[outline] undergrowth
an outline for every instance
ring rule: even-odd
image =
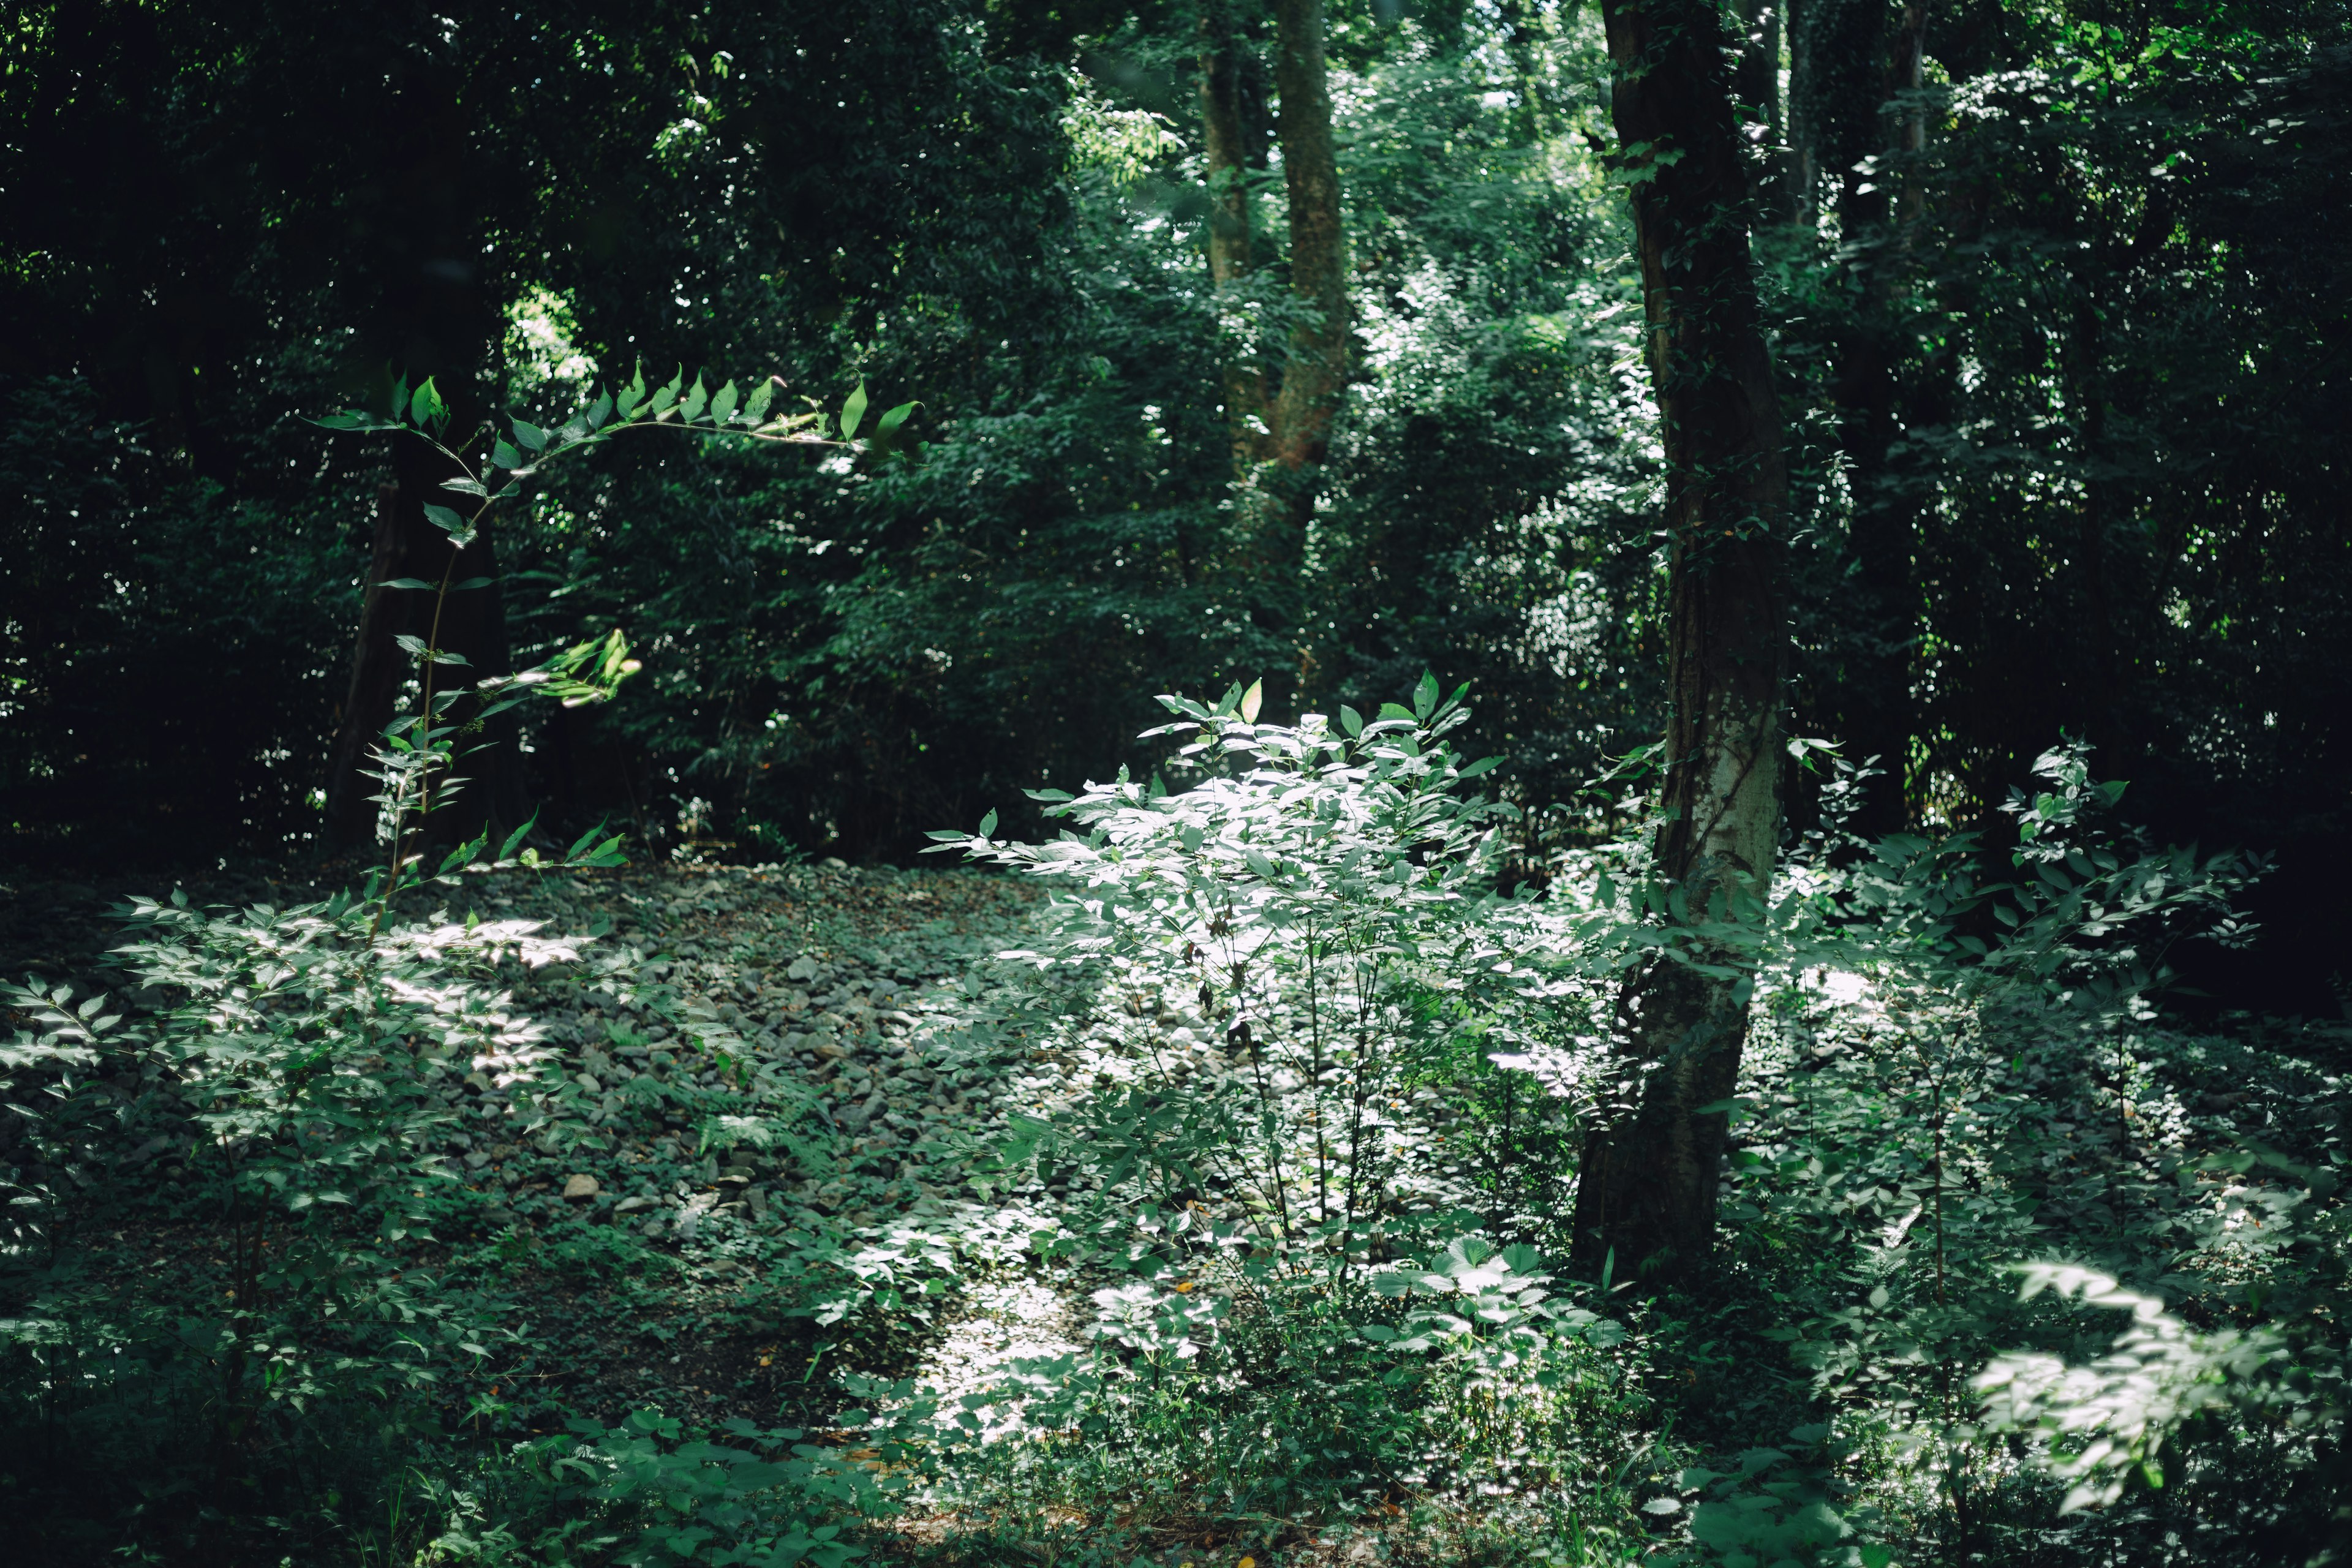
[[[531,872],[479,843],[318,903],[236,910],[135,901],[117,955],[140,1006],[38,985],[13,988],[4,1355],[7,1487],[39,1561],[571,1563],[2318,1563],[2344,1546],[2340,1041],[2316,1029],[2182,1030],[2158,1006],[2174,942],[2243,937],[2230,901],[2256,867],[2145,843],[2073,747],[2045,756],[2007,856],[1966,838],[1860,843],[1832,829],[1791,847],[1767,920],[1745,939],[1755,1012],[1714,1271],[1674,1290],[1564,1267],[1576,1137],[1611,1086],[1614,987],[1632,964],[1737,951],[1730,929],[1661,919],[1639,838],[1561,857],[1545,885],[1498,894],[1502,814],[1445,740],[1463,710],[1426,681],[1407,705],[1272,726],[1238,690],[1213,707],[1172,698],[1177,784],[1121,778],[1045,803],[1072,831],[1043,846],[946,833],[941,844],[1041,879],[1055,900],[990,972],[998,1026],[1052,1086],[1000,1119],[928,1133],[979,1199],[881,1224],[763,1230],[743,1206],[678,1208],[693,1268],[599,1209],[530,1229],[489,1213],[433,1142],[457,1079],[506,1091],[520,1139],[635,1113],[617,1093],[584,1122],[531,1121],[531,1106],[574,1095],[513,989],[530,965],[568,970],[575,994],[658,1002],[679,1033],[630,1085],[649,1117],[695,1117],[707,1190],[772,1166],[820,1194],[841,1180],[806,1087],[749,1051],[724,1016],[681,1007],[628,950],[456,910],[485,868]],[[518,1415],[516,1290],[604,1291],[652,1319],[738,1263],[752,1276],[700,1330],[760,1335],[800,1371],[794,1409],[715,1424],[543,1392]],[[944,1363],[952,1326],[1016,1285],[1059,1303],[1052,1344]],[[146,1248],[208,1261],[165,1290],[100,1275]]]

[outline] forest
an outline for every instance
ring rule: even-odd
[[[570,5],[20,0],[0,41],[0,1479],[13,1563],[224,1568],[2307,1568],[2352,1563],[2352,6],[2326,0],[905,0],[823,16],[727,0]]]

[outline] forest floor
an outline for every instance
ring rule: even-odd
[[[856,868],[652,865],[593,875],[506,873],[469,880],[448,902],[488,918],[538,920],[548,936],[611,927],[587,952],[609,953],[617,980],[661,987],[651,998],[598,988],[590,966],[553,966],[517,980],[516,1007],[545,1026],[552,1056],[536,1079],[503,1089],[454,1063],[436,1087],[449,1114],[440,1138],[453,1179],[432,1200],[435,1241],[415,1265],[496,1320],[499,1333],[478,1365],[444,1383],[450,1400],[492,1429],[545,1432],[582,1414],[609,1422],[649,1405],[697,1426],[739,1416],[764,1426],[821,1426],[846,1403],[836,1372],[966,1385],[992,1360],[1066,1348],[1064,1302],[1025,1256],[1032,1236],[1050,1226],[1059,1192],[996,1193],[970,1184],[967,1163],[1008,1109],[1046,1110],[1072,1089],[1056,1063],[1033,1061],[1021,1026],[991,1012],[982,973],[997,952],[1018,943],[1036,895],[1015,881],[972,871]],[[167,893],[172,883],[113,876],[104,884],[0,878],[0,972],[121,992],[105,962],[121,895]],[[93,1248],[91,1279],[140,1278],[157,1306],[217,1293],[209,1228],[171,1199],[179,1173],[170,1151],[154,1151],[152,1220]],[[248,877],[187,885],[199,904],[296,903],[329,890],[306,878]]]

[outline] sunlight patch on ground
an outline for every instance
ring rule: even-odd
[[[1003,1384],[1004,1374],[1016,1362],[1071,1355],[1082,1348],[1075,1337],[1080,1329],[1070,1304],[1047,1286],[1032,1279],[983,1283],[971,1290],[971,1315],[951,1324],[937,1347],[926,1358],[917,1379],[948,1401]],[[982,1441],[993,1442],[1022,1429],[1018,1407],[993,1405],[983,1411]]]

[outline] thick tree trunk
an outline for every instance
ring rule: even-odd
[[[1770,876],[1780,826],[1780,688],[1788,637],[1779,538],[1786,490],[1780,430],[1749,254],[1749,191],[1722,14],[1709,0],[1604,0],[1604,19],[1615,75],[1612,111],[1629,172],[1667,471],[1666,521],[1671,542],[1668,724],[1656,874],[1680,889],[1693,918],[1754,918]],[[1595,1264],[1613,1252],[1618,1277],[1662,1276],[1698,1265],[1710,1247],[1727,1117],[1706,1108],[1733,1092],[1744,1038],[1748,985],[1662,961],[1632,978],[1621,1001],[1624,1092],[1587,1141],[1575,1215],[1580,1256]]]
[[[1276,0],[1276,89],[1280,102],[1279,131],[1289,208],[1291,289],[1304,314],[1291,335],[1274,423],[1276,459],[1294,472],[1320,465],[1327,454],[1329,427],[1349,378],[1349,308],[1345,243],[1326,68],[1321,0]],[[1293,505],[1303,511],[1308,486],[1302,480]]]
[[[1202,16],[1198,90],[1202,119],[1206,181],[1209,194],[1208,260],[1222,312],[1255,268],[1255,233],[1248,180],[1253,171],[1264,167],[1263,82],[1260,67],[1229,16],[1215,9]],[[1245,481],[1268,453],[1271,413],[1266,370],[1253,353],[1238,352],[1230,342],[1223,357],[1221,377],[1236,481]]]

